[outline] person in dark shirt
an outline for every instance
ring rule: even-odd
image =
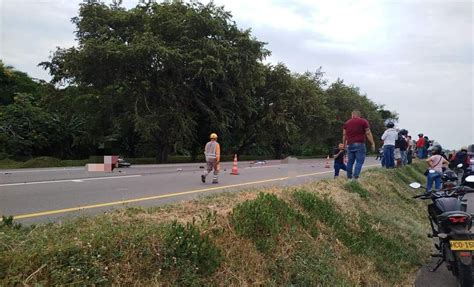
[[[344,146],[341,142],[338,147],[334,149],[334,178],[337,178],[341,169],[345,171],[347,171],[346,165],[345,165],[344,161],[345,151]]]

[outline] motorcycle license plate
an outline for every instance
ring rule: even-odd
[[[463,250],[474,251],[474,240],[450,240],[451,250]]]

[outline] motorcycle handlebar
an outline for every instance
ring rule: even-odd
[[[459,191],[460,192],[465,193],[474,193],[474,188],[469,187],[465,186],[461,186],[457,188],[456,188],[450,192],[449,193],[450,189],[443,189],[439,191],[443,191],[447,194],[445,195],[438,195],[434,196],[437,198],[446,197],[453,197],[458,196]],[[425,199],[429,199],[433,197],[432,193],[431,192],[429,193],[420,194],[412,197],[415,199],[419,199],[417,198]]]

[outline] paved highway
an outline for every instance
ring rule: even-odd
[[[111,173],[89,173],[83,168],[54,168],[7,170],[0,170],[0,214],[15,216],[16,220],[25,223],[31,223],[53,221],[80,214],[95,214],[125,205],[142,206],[152,206],[195,197],[199,194],[229,190],[236,190],[269,185],[292,185],[322,178],[331,178],[333,174],[333,169],[324,168],[325,159],[316,160],[300,160],[283,165],[280,161],[268,161],[266,165],[257,165],[246,162],[239,163],[240,175],[230,175],[232,163],[223,163],[221,169],[220,183],[216,185],[210,183],[210,176],[206,185],[200,182],[201,164],[140,165],[115,170]],[[365,165],[374,167],[378,163],[372,158],[368,158]]]

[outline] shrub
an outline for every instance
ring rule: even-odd
[[[295,223],[296,216],[295,212],[291,210],[288,204],[284,201],[272,194],[260,193],[256,199],[244,202],[238,205],[233,209],[232,218],[232,222],[238,234],[251,239],[255,242],[257,249],[262,252],[266,252],[273,248],[276,237],[283,229],[291,223]]]
[[[194,222],[183,225],[175,221],[166,228],[164,239],[164,249],[163,270],[170,272],[177,272],[179,283],[187,285],[198,280],[200,276],[207,276],[212,274],[219,267],[222,260],[221,252],[213,243],[207,235],[202,235]]]

